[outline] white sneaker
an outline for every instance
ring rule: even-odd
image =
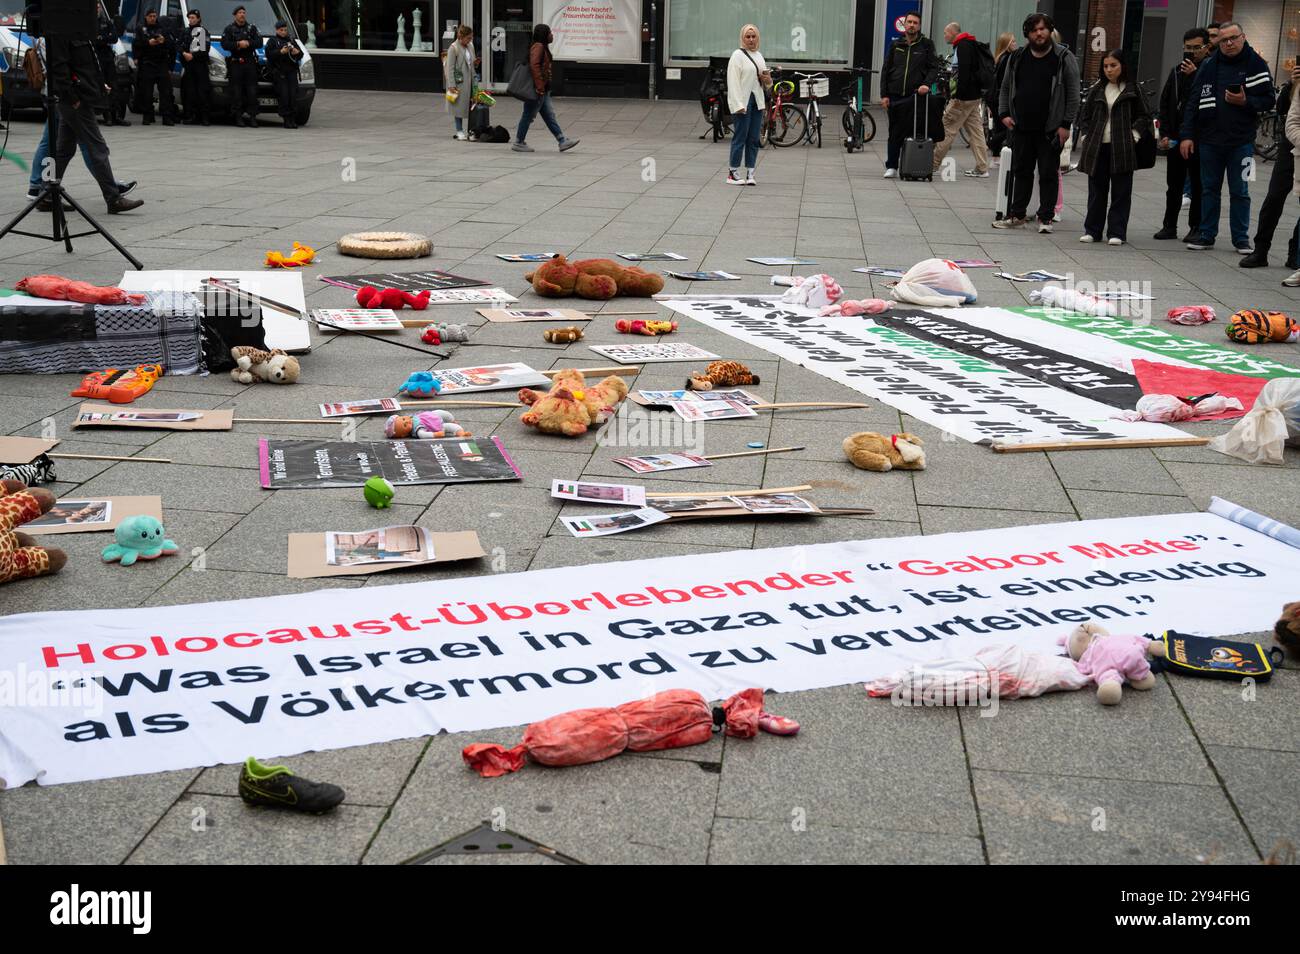
[[[970,169],[968,170],[964,170],[963,175],[972,178],[989,178],[990,176],[988,171],[981,172],[974,169]]]
[[[1184,195],[1181,201],[1181,208],[1186,209],[1190,208],[1191,202],[1190,196]]]
[[[898,178],[898,173],[897,169],[886,168],[883,175],[883,178],[888,179]]]
[[[745,180],[738,175],[736,171],[732,170],[729,170],[728,174],[725,180],[724,180],[726,184],[743,186],[746,184]]]
[[[1039,234],[1049,234],[1053,232],[1053,225],[1049,222],[1039,222],[1037,229]]]
[[[992,222],[992,227],[996,229],[1011,229],[1022,228],[1027,224],[1027,220],[1023,218],[1007,217]]]
[[[1060,212],[1056,212],[1053,217],[1052,221],[1055,223],[1058,223],[1062,221],[1062,216]]]
[[[1113,246],[1121,246],[1125,243],[1123,240],[1117,237],[1112,237],[1108,239],[1108,245]]]
[[[757,184],[754,175],[754,170],[751,169],[747,171],[745,184],[748,186],[756,186]]]
[[[1244,246],[1238,246],[1234,247],[1237,254],[1244,256],[1252,254],[1254,250],[1251,246],[1248,245]]]
[[[1084,234],[1079,237],[1078,241],[1081,243],[1090,244],[1095,242],[1096,240],[1094,237],[1088,234]]]
[[[1282,280],[1282,285],[1290,287],[1300,287],[1300,270],[1297,270],[1286,278]]]
[[[464,132],[457,132],[455,135],[455,139],[459,141],[467,141],[467,134]]]

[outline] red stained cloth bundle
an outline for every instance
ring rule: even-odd
[[[16,283],[15,289],[40,298],[106,305],[129,304],[143,304],[147,299],[144,294],[127,292],[118,287],[108,286],[102,287],[53,275],[35,275],[25,277]]]
[[[510,749],[494,744],[470,744],[461,753],[467,765],[484,777],[496,777],[520,770],[528,757],[541,765],[564,766],[593,763],[627,751],[650,751],[702,744],[711,738],[714,712],[702,695],[691,690],[670,690],[612,708],[590,708],[565,712],[528,726],[521,744]],[[755,737],[763,702],[762,689],[750,688],[732,696],[722,704],[726,734],[740,738]]]

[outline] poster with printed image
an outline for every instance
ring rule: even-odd
[[[558,499],[587,503],[644,506],[646,499],[645,489],[639,486],[585,481],[553,480],[551,496]]]
[[[592,345],[588,348],[596,353],[609,358],[621,364],[637,364],[661,362],[702,361],[717,360],[720,356],[687,343],[657,343],[655,344],[636,344]]]
[[[536,6],[536,22],[549,25],[554,38],[550,48],[555,59],[633,63],[640,62],[642,54],[641,24],[642,12],[640,0],[541,0]]]
[[[741,418],[756,417],[757,413],[749,406],[740,402],[716,401],[672,401],[669,406],[682,419],[689,422],[701,422]]]
[[[643,528],[667,520],[669,515],[654,508],[647,507],[633,511],[578,517],[560,517],[561,521],[574,537],[594,537],[605,536]]]

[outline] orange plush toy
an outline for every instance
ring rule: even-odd
[[[523,424],[536,427],[543,432],[574,436],[579,436],[591,428],[602,424],[615,414],[618,406],[627,397],[628,387],[621,377],[613,375],[590,387],[586,385],[583,373],[575,369],[568,369],[555,374],[550,391],[545,393],[526,388],[520,390],[518,397],[521,402],[531,407],[520,419]]]
[[[41,547],[31,536],[16,532],[15,528],[44,514],[54,506],[56,499],[50,491],[43,489],[29,489],[20,481],[0,480],[0,582],[55,573],[65,565],[67,557],[63,550]]]
[[[267,251],[265,263],[265,267],[286,268],[302,267],[312,263],[316,254],[313,248],[293,242],[293,249],[290,255],[286,256],[277,251]]]
[[[570,262],[560,253],[525,275],[525,279],[531,282],[536,293],[545,297],[566,297],[574,295],[592,300],[605,300],[620,295],[632,297],[649,297],[663,290],[664,284],[663,277],[636,267],[624,267],[609,259],[587,259]]]

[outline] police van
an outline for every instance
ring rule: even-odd
[[[256,27],[264,42],[275,35],[275,23],[280,20],[288,21],[288,33],[304,53],[299,69],[299,84],[293,120],[300,126],[308,123],[316,90],[314,67],[310,48],[300,40],[298,27],[290,17],[284,0],[223,0],[219,3],[201,0],[122,0],[121,13],[125,28],[123,39],[125,55],[133,72],[136,67],[132,47],[135,33],[149,10],[158,11],[160,24],[177,35],[177,58],[172,68],[172,80],[179,99],[182,41],[188,29],[188,9],[199,9],[211,38],[209,69],[212,91],[211,111],[214,118],[229,114],[231,105],[226,60],[228,53],[221,45],[221,33],[233,19],[232,10],[242,3],[246,10],[247,21]],[[257,49],[258,70],[257,100],[259,112],[277,113],[278,103],[264,49]],[[20,0],[0,0],[0,5],[7,3],[15,4]]]
[[[32,87],[27,78],[22,59],[35,40],[28,32],[24,9],[30,0],[0,0],[0,62],[2,91],[0,95],[0,118],[8,121],[14,109],[44,109],[41,90]],[[119,39],[111,47],[118,69],[126,68],[125,47]],[[112,22],[102,0],[98,0],[99,23],[107,24]]]

